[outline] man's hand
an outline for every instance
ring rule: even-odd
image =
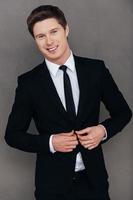
[[[75,133],[74,135],[74,131],[67,133],[61,133],[53,135],[52,142],[53,146],[55,151],[64,152],[70,152],[74,150],[72,149],[75,149],[78,143],[77,137]]]
[[[75,133],[76,133],[80,143],[81,143],[82,146],[84,146],[84,148],[88,148],[89,150],[93,149],[99,145],[99,144],[102,140],[105,135],[105,131],[104,127],[100,126],[102,125],[99,125],[95,126],[89,127],[79,131],[75,131]]]

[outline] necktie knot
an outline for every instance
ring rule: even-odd
[[[67,66],[63,65],[58,68],[64,72],[66,72],[67,68]]]

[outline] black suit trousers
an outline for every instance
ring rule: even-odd
[[[104,191],[97,191],[93,190],[88,178],[85,170],[83,170],[83,171],[75,173],[72,183],[66,192],[67,193],[62,194],[61,190],[60,193],[53,195],[49,193],[49,194],[45,199],[46,200],[110,200],[110,198],[108,192],[108,188]],[[39,196],[37,197],[36,195],[36,200],[44,200],[44,199],[44,197]]]

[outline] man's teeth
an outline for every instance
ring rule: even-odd
[[[53,51],[57,49],[57,47],[52,47],[54,48],[49,48],[48,51]]]

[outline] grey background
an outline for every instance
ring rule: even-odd
[[[37,64],[42,61],[42,57],[36,48],[33,40],[27,30],[26,23],[26,19],[32,9],[42,4],[53,4],[59,6],[66,14],[70,28],[69,42],[74,53],[83,56],[103,59],[110,70],[117,84],[131,107],[132,109],[133,97],[132,93],[133,79],[133,71],[132,67],[133,63],[133,58],[132,54],[133,50],[133,2],[130,0],[95,0],[91,1],[87,0],[51,0],[47,1],[19,0],[8,0],[4,1],[0,1],[0,200],[33,200],[34,184],[35,154],[19,151],[6,145],[3,138],[8,116],[14,100],[15,89],[17,84],[17,76],[31,69]],[[110,195],[113,200],[133,200],[133,192],[132,188],[133,182],[132,171],[133,167],[132,150],[132,142],[133,138],[132,133],[132,122],[130,122],[126,128],[107,143],[103,145],[104,153],[106,161],[106,165],[110,176]],[[108,115],[104,108],[103,104],[101,107],[101,120]],[[30,127],[31,133],[37,133],[33,122]]]

